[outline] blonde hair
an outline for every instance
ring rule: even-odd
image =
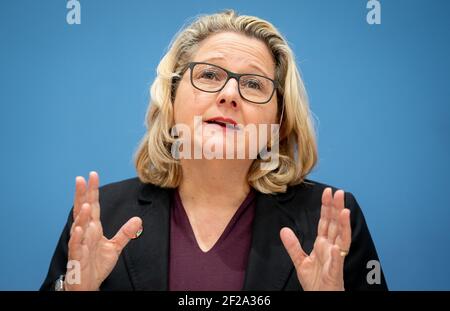
[[[213,34],[220,32],[234,32],[258,39],[265,43],[271,52],[275,62],[275,78],[280,83],[277,89],[278,113],[278,119],[282,117],[279,138],[279,166],[272,170],[262,170],[260,165],[262,160],[258,158],[253,161],[247,176],[248,184],[260,192],[265,193],[274,193],[285,192],[288,185],[294,185],[303,182],[305,177],[313,168],[317,161],[317,148],[314,130],[305,89],[292,52],[285,39],[271,23],[254,16],[238,15],[233,9],[218,13],[199,17],[190,25],[177,34],[171,44],[169,49],[160,62],[157,68],[157,76],[151,87],[151,98],[146,116],[147,131],[141,142],[135,155],[135,163],[138,176],[142,182],[154,184],[163,187],[174,188],[179,186],[182,176],[180,161],[173,158],[171,152],[171,145],[175,141],[171,134],[171,129],[174,125],[173,112],[173,103],[180,71],[186,66],[201,41]],[[284,104],[284,113],[280,117],[280,106]]]

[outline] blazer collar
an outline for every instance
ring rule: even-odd
[[[131,281],[135,290],[168,290],[168,271],[170,220],[169,214],[170,200],[170,190],[162,188],[149,184],[142,184],[142,188],[133,211],[143,220],[143,231],[139,238],[132,240],[124,250],[124,258],[130,274]]]
[[[293,196],[288,193],[275,196],[258,192],[256,204],[255,217],[253,222],[252,239],[243,290],[249,290],[278,291],[283,289],[294,268],[293,264],[281,241],[279,233],[281,229],[287,226],[298,232],[294,219],[284,210],[291,201]],[[279,202],[283,202],[282,206]]]
[[[291,191],[284,194],[272,195],[257,192],[255,216],[253,223],[252,240],[244,283],[243,290],[282,290],[294,268],[290,258],[281,241],[279,235],[281,228],[287,226],[298,232],[298,228],[293,217],[290,216],[289,207],[292,203],[295,194]],[[135,290],[168,290],[168,279],[170,231],[170,198],[172,190],[158,187],[148,184],[143,184],[134,212],[143,219],[143,232],[139,238],[132,241],[124,250],[124,258],[130,274],[131,280]]]

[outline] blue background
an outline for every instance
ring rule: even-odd
[[[75,176],[98,170],[103,184],[135,176],[132,156],[144,131],[144,117],[148,100],[148,89],[155,76],[156,68],[172,37],[189,18],[201,13],[210,13],[226,8],[268,19],[286,36],[295,52],[309,94],[312,110],[316,116],[319,146],[319,164],[310,178],[337,186],[354,193],[364,211],[381,259],[390,288],[396,290],[450,290],[450,212],[448,200],[449,188],[450,78],[449,1],[382,1],[381,25],[368,25],[366,21],[366,1],[178,1],[81,1],[81,25],[67,25],[66,20],[66,1],[1,1],[0,16],[0,130],[1,143],[0,166],[0,244],[0,290],[36,290],[46,275],[50,259],[72,203]]]

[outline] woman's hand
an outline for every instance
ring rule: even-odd
[[[314,244],[313,250],[309,256],[304,252],[297,238],[290,228],[284,227],[280,232],[280,237],[292,260],[296,269],[297,275],[303,289],[316,291],[321,290],[344,290],[343,270],[345,256],[348,252],[351,242],[350,210],[344,208],[344,192],[341,190],[336,191],[333,199],[331,188],[326,188],[323,193],[322,198],[321,216],[318,226],[318,234]]]
[[[73,215],[74,221],[70,231],[71,236],[68,245],[68,261],[78,261],[80,269],[79,281],[75,284],[66,278],[65,285],[65,290],[98,290],[101,284],[111,272],[115,265],[122,250],[130,240],[134,238],[140,234],[142,226],[142,220],[138,217],[133,217],[126,222],[112,239],[107,239],[103,234],[102,225],[100,221],[99,186],[99,178],[96,172],[90,172],[88,185],[83,177],[76,177],[76,189],[74,201]]]

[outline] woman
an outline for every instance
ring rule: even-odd
[[[280,33],[268,22],[252,16],[239,16],[233,10],[201,17],[179,34],[158,66],[158,75],[151,88],[151,100],[147,116],[148,130],[136,155],[136,166],[139,178],[130,179],[99,188],[99,176],[92,171],[88,183],[81,177],[77,177],[74,205],[53,257],[47,277],[40,289],[77,290],[330,290],[388,289],[381,269],[369,271],[369,263],[378,263],[378,257],[360,208],[352,195],[305,178],[317,161],[317,153],[310,113],[302,81],[296,67],[293,53]]]

